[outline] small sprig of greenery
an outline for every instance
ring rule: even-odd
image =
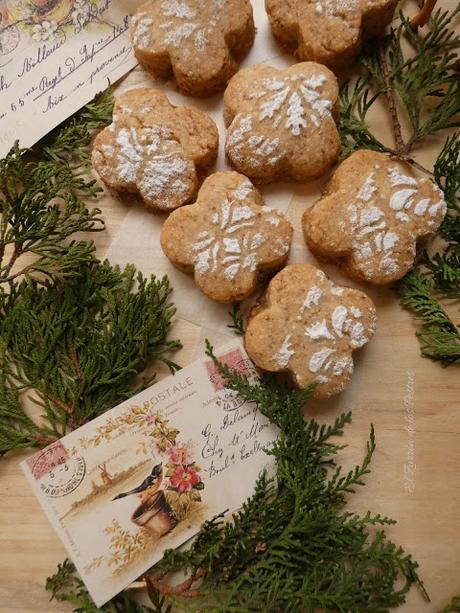
[[[458,73],[458,61],[456,52],[460,46],[460,37],[451,28],[452,21],[460,12],[460,2],[452,11],[440,9],[435,12],[429,21],[428,29],[423,33],[414,27],[408,17],[400,12],[400,25],[377,44],[373,44],[361,58],[361,74],[357,81],[346,82],[340,90],[340,107],[341,117],[339,128],[343,147],[342,156],[346,157],[357,149],[366,148],[384,152],[420,167],[410,156],[412,148],[429,136],[444,129],[460,126],[460,81]],[[377,102],[386,99],[394,130],[394,144],[381,142],[369,128],[368,113]],[[402,107],[410,127],[409,134],[403,135],[398,110]],[[410,51],[405,51],[404,43],[408,43]]]
[[[443,191],[448,208],[446,216],[439,230],[440,235],[446,243],[443,250],[430,258],[426,256],[424,263],[432,276],[436,288],[444,297],[456,299],[460,298],[460,132],[447,139],[435,163],[434,174],[436,182]]]
[[[104,230],[99,208],[88,209],[83,199],[94,198],[102,191],[94,179],[88,177],[89,145],[95,131],[110,123],[113,105],[111,93],[106,91],[31,149],[20,149],[16,144],[7,156],[0,161],[0,298],[11,291],[12,284],[24,276],[40,278],[44,276],[70,276],[92,257],[94,250],[93,242],[68,240],[78,232],[94,232]]]
[[[421,345],[422,355],[441,362],[443,366],[448,366],[460,359],[460,332],[438,300],[434,297],[432,280],[418,268],[409,273],[399,284],[399,290],[401,297],[401,304],[414,313],[416,320],[421,321],[421,329],[416,332]]]
[[[275,459],[277,477],[271,478],[264,472],[257,481],[254,493],[228,523],[220,516],[205,523],[190,549],[186,551],[169,550],[149,578],[150,586],[181,610],[217,613],[249,613],[259,611],[303,611],[382,612],[402,604],[411,585],[417,584],[424,590],[417,573],[417,563],[398,546],[388,540],[384,528],[395,521],[370,512],[360,515],[344,508],[350,496],[364,483],[375,448],[374,432],[372,427],[363,463],[344,473],[335,456],[346,446],[336,441],[352,418],[350,413],[342,414],[331,426],[321,425],[313,419],[303,420],[304,406],[313,389],[298,391],[277,382],[272,375],[254,384],[219,362],[208,342],[207,353],[226,380],[226,385],[248,401],[257,403],[262,413],[279,428],[279,439],[267,453]],[[188,579],[179,587],[171,587],[164,578],[176,570],[188,573]]]
[[[89,595],[82,580],[77,575],[73,563],[66,559],[62,564],[59,564],[55,575],[47,579],[46,588],[51,594],[51,598],[61,602],[67,602],[73,606],[75,612],[80,613],[161,613],[161,609],[153,608],[141,605],[134,600],[129,592],[122,592],[101,608],[96,607]]]
[[[421,349],[424,356],[441,362],[442,366],[448,366],[460,360],[460,328],[452,321],[439,299],[450,299],[459,300],[460,294],[460,132],[447,140],[436,162],[434,169],[435,180],[443,190],[448,207],[447,213],[439,232],[445,243],[444,248],[432,256],[425,254],[419,267],[409,273],[398,285],[402,305],[413,312],[417,320],[421,322],[421,327],[417,334],[421,344]]]
[[[232,310],[228,314],[231,319],[231,324],[227,324],[227,327],[232,330],[235,334],[239,336],[243,336],[245,332],[244,319],[240,309],[240,304],[235,302],[232,306]]]
[[[75,234],[103,230],[99,209],[89,209],[84,200],[94,198],[102,191],[89,176],[89,147],[94,131],[110,122],[113,104],[110,92],[101,95],[31,149],[21,149],[16,145],[0,163],[0,455],[12,449],[46,445],[127,398],[148,383],[136,381],[150,359],[162,360],[173,372],[177,367],[166,354],[180,346],[178,342],[166,340],[175,309],[170,300],[171,289],[168,279],[145,278],[131,266],[121,270],[95,258],[93,242],[73,239]],[[27,397],[43,412],[39,421],[31,419],[25,405]]]
[[[460,594],[455,596],[454,596],[447,606],[442,609],[439,613],[460,613]]]
[[[59,163],[71,164],[75,172],[78,167],[84,174],[87,170],[90,159],[89,146],[96,131],[100,130],[111,122],[113,110],[113,87],[109,87],[98,95],[91,101],[62,124],[53,130],[31,149],[38,158],[52,160]]]

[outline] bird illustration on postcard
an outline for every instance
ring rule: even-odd
[[[262,470],[271,465],[270,457],[263,452],[276,440],[276,430],[259,411],[256,404],[245,401],[234,392],[228,390],[213,362],[207,358],[202,358],[116,407],[24,461],[21,466],[48,518],[62,540],[97,606],[102,605],[160,559],[166,549],[178,547],[198,532],[203,522],[226,510],[235,511],[252,492],[255,481]],[[219,352],[220,359],[250,378],[256,376],[239,341],[234,341]]]

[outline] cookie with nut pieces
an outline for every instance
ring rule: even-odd
[[[287,51],[293,54],[300,60],[312,60],[324,64],[333,69],[345,68],[360,52],[363,39],[381,35],[392,18],[399,0],[265,0],[265,6],[274,36]]]
[[[140,63],[157,78],[164,79],[173,77],[179,89],[187,94],[197,96],[207,96],[225,88],[226,83],[237,71],[240,62],[249,51],[254,41],[255,31],[252,8],[250,0],[149,0],[139,6],[132,19],[131,37],[135,54]]]
[[[140,197],[145,205],[155,210],[168,212],[193,200],[199,187],[200,178],[216,159],[218,147],[218,130],[212,119],[202,111],[189,107],[176,107],[171,104],[165,94],[156,89],[143,88],[130,90],[119,97],[115,103],[112,123],[98,134],[94,142],[92,156],[93,166],[105,184],[121,196],[131,193]]]
[[[336,125],[338,88],[337,80],[331,71],[325,67],[312,62],[304,62],[282,70],[266,65],[253,65],[241,70],[231,80],[224,94],[224,118],[228,131],[226,141],[226,154],[234,169],[246,175],[255,182],[264,183],[277,180],[293,180],[302,181],[322,175],[338,158],[340,150],[340,141]]]
[[[246,351],[257,367],[270,372],[287,372],[299,388],[306,388],[313,383],[317,384],[313,394],[316,398],[325,398],[343,391],[351,379],[354,368],[352,353],[368,343],[376,330],[376,309],[370,298],[361,291],[336,285],[320,270],[308,264],[288,265],[272,279],[261,304],[254,308],[250,314],[244,338]]]
[[[185,272],[193,273],[196,285],[210,298],[219,302],[228,303],[245,299],[256,289],[262,276],[283,266],[288,259],[293,230],[291,225],[282,213],[263,205],[262,196],[247,178],[238,172],[216,172],[207,178],[200,189],[196,203],[174,211],[165,222],[161,234],[161,245],[165,254],[174,265]]]
[[[348,276],[373,284],[387,284],[402,278],[414,264],[417,241],[436,231],[445,216],[446,207],[441,190],[428,178],[416,178],[408,164],[394,161],[384,154],[368,150],[362,150],[354,153],[339,166],[326,190],[325,195],[303,214],[302,223],[305,239],[311,251],[319,257],[337,263]]]

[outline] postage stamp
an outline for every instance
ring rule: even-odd
[[[45,495],[53,498],[58,497],[65,496],[74,491],[81,483],[86,473],[86,467],[84,458],[80,456],[71,458],[61,441],[57,441],[44,450],[34,455],[26,461],[31,473],[35,480],[40,481],[40,488]]]
[[[239,348],[228,352],[218,358],[220,362],[229,366],[233,370],[245,377],[250,377],[254,375],[254,370],[250,362],[243,354]],[[225,388],[225,379],[221,374],[215,364],[211,359],[206,362],[206,368],[214,387],[215,391],[219,391]]]

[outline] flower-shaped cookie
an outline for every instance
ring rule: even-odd
[[[273,33],[282,46],[302,60],[313,60],[333,68],[343,68],[359,53],[363,39],[382,34],[392,18],[398,0],[264,0]]]
[[[132,89],[119,97],[115,104],[112,124],[97,135],[93,148],[92,161],[95,169],[108,186],[121,194],[128,192],[139,195],[146,205],[156,210],[169,211],[193,200],[199,184],[198,174],[203,172],[215,161],[218,145],[218,133],[214,122],[204,112],[188,107],[173,107],[163,93],[154,89]]]
[[[202,96],[209,95],[224,88],[228,80],[238,69],[239,62],[247,54],[253,43],[255,35],[252,8],[249,0],[149,0],[138,8],[133,18],[131,35],[135,54],[139,61],[157,78],[168,78],[173,75],[179,88],[187,94]]]
[[[242,70],[231,79],[224,96],[224,118],[228,131],[226,143],[226,153],[233,167],[258,182],[266,182],[281,179],[305,180],[322,174],[337,160],[340,150],[340,141],[334,118],[337,107],[338,86],[335,76],[325,67],[312,62],[304,62],[282,70],[265,65],[254,65]]]
[[[161,245],[165,254],[173,264],[186,272],[194,272],[195,283],[210,298],[225,303],[243,300],[256,289],[261,273],[279,269],[288,258],[292,236],[292,226],[281,213],[263,205],[262,196],[247,178],[235,172],[218,172],[207,178],[200,190],[196,203],[182,208],[172,213],[165,222],[161,235]]]
[[[404,276],[414,263],[416,252],[416,241],[427,236],[438,228],[444,218],[446,207],[441,190],[429,179],[415,179],[408,165],[393,161],[383,154],[374,151],[362,150],[354,153],[339,166],[327,188],[325,196],[304,213],[302,222],[305,239],[310,249],[319,256],[337,262],[349,276],[374,284],[384,284],[392,282]]]
[[[316,381],[314,397],[328,397],[342,391],[351,378],[354,367],[352,356],[353,351],[364,346],[374,334],[376,326],[376,309],[368,296],[361,291],[334,285],[320,269],[306,264],[288,265],[271,280],[262,304],[252,311],[244,337],[246,351],[256,365],[265,371],[276,372],[287,371],[300,388],[305,388]]]

